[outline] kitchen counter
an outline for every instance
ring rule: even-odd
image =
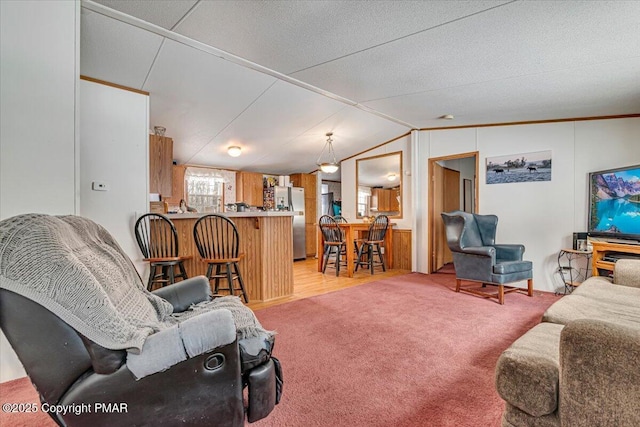
[[[247,212],[229,212],[223,213],[234,222],[238,230],[240,243],[239,248],[240,253],[244,253],[245,257],[240,261],[239,266],[250,301],[264,301],[282,297],[293,294],[293,219],[294,212],[284,211],[249,211]],[[196,220],[207,214],[197,213],[167,214],[175,225],[178,236],[179,250],[180,255],[193,256],[190,260],[183,262],[190,278],[199,275],[206,275],[208,265],[202,261],[197,250],[193,236],[193,230]]]
[[[288,211],[247,211],[243,212],[226,212],[220,213],[230,218],[252,217],[288,217],[293,216],[296,212]],[[171,219],[197,219],[201,217],[211,213],[176,213],[174,214],[166,214],[167,217]]]

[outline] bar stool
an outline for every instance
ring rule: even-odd
[[[335,259],[333,264],[336,270],[336,276],[340,276],[339,275],[341,265],[346,266],[346,261],[342,261],[342,255],[346,253],[346,243],[344,239],[344,234],[335,219],[327,215],[323,215],[319,220],[319,224],[323,237],[324,242],[323,255],[323,265],[322,272],[325,273],[328,264],[332,253],[335,251]]]
[[[161,214],[149,213],[138,218],[134,228],[136,240],[146,262],[150,263],[150,272],[147,287],[148,291],[152,289],[154,283],[159,283],[163,286],[175,283],[176,278],[188,279],[183,262],[192,258],[191,256],[179,256],[177,233],[174,225],[170,219]],[[176,275],[175,266],[179,271]]]
[[[237,290],[248,304],[249,300],[239,268],[238,264],[245,254],[239,252],[239,234],[236,226],[228,217],[218,214],[209,214],[198,219],[194,226],[194,240],[199,253],[204,262],[208,263],[207,277],[210,281],[215,279],[214,293],[218,294],[219,290],[228,291],[233,296]],[[228,288],[220,288],[220,279],[227,279]],[[239,288],[233,286],[234,280],[238,281]],[[213,270],[214,265],[216,269],[214,275]]]
[[[359,241],[357,258],[357,262],[355,266],[355,271],[357,271],[360,265],[368,265],[371,273],[374,274],[374,265],[381,265],[383,271],[386,271],[384,260],[380,246],[383,242],[389,225],[389,220],[387,216],[383,215],[378,215],[369,227],[367,238]],[[375,261],[374,255],[378,256],[379,261]],[[366,260],[364,257],[366,254]]]

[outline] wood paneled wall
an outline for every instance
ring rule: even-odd
[[[292,216],[282,217],[238,217],[232,218],[238,229],[240,240],[240,252],[246,255],[239,264],[240,269],[250,301],[264,301],[289,295],[293,293],[293,249]],[[191,255],[192,259],[184,263],[189,277],[200,275],[206,275],[207,264],[201,261],[193,237],[193,228],[197,219],[191,218],[172,218],[178,233],[180,255]]]
[[[172,172],[173,140],[168,137],[162,137],[154,135],[149,135],[149,192],[162,194],[163,198],[172,196]]]
[[[395,269],[412,270],[411,259],[411,252],[412,248],[411,246],[412,230],[408,229],[393,229],[393,268]]]

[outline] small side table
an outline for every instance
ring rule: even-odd
[[[558,270],[565,286],[564,292],[565,294],[570,293],[585,280],[590,276],[592,252],[590,251],[567,249],[561,249],[558,255]],[[582,267],[575,262],[580,258],[583,258],[586,266]]]

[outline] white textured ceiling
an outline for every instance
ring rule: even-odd
[[[99,4],[83,1],[81,36],[81,74],[149,91],[151,110],[150,125],[164,125],[173,140],[176,161],[277,174],[312,171],[329,131],[333,131],[337,157],[345,158],[417,128],[640,113],[640,1],[200,1],[98,0]],[[237,159],[225,155],[228,145],[243,146],[243,155]],[[455,114],[455,120],[444,122],[437,118],[445,114]]]

